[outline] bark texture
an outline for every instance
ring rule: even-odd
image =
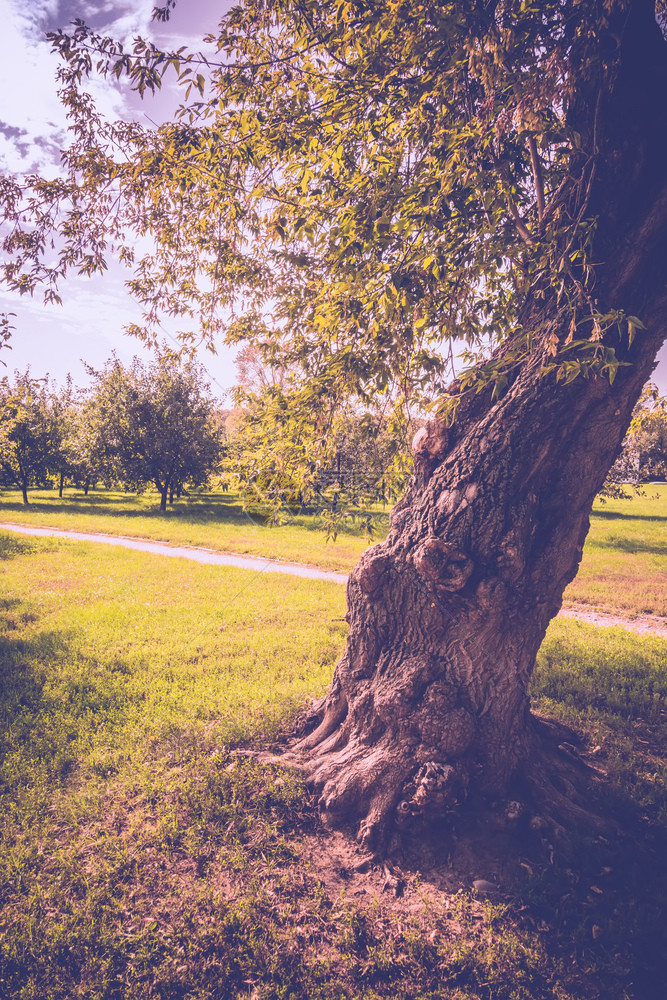
[[[319,791],[321,814],[328,824],[356,823],[359,840],[373,850],[383,850],[391,831],[405,822],[450,811],[473,791],[496,798],[506,794],[513,778],[520,774],[566,824],[585,816],[566,777],[548,773],[542,732],[529,712],[528,684],[547,625],[560,608],[563,591],[577,571],[594,498],[617,454],[635,403],[666,333],[667,189],[667,68],[664,45],[648,3],[636,3],[625,31],[623,60],[613,89],[603,100],[595,123],[599,146],[589,207],[600,217],[596,238],[599,301],[641,317],[647,329],[630,345],[615,347],[630,367],[621,368],[613,385],[598,376],[563,385],[541,375],[544,356],[534,355],[516,375],[505,397],[493,404],[482,394],[462,403],[453,429],[432,421],[414,438],[415,472],[407,494],[394,510],[388,540],[365,553],[348,583],[349,639],[328,695],[314,715],[315,728],[290,754],[306,769],[311,785]],[[555,330],[565,339],[555,303],[547,292],[528,301],[524,321],[539,336]]]

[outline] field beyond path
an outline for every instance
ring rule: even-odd
[[[18,525],[106,535],[206,549],[210,552],[301,565],[341,575],[350,572],[368,546],[382,540],[389,530],[389,507],[363,511],[364,517],[342,523],[335,541],[327,541],[320,516],[299,512],[277,526],[270,526],[260,514],[244,508],[237,495],[225,493],[195,493],[174,503],[165,513],[160,512],[158,494],[150,491],[140,495],[104,489],[92,490],[87,496],[72,487],[60,498],[55,490],[31,490],[29,507],[25,507],[17,490],[0,490],[0,520]],[[640,616],[667,618],[667,485],[651,485],[644,488],[644,495],[625,500],[596,501],[590,519],[591,524],[579,570],[564,594],[565,606],[634,619]],[[373,532],[370,538],[364,530],[367,515],[372,516]]]
[[[345,584],[348,578],[346,574],[321,569],[301,563],[290,562],[250,555],[242,555],[194,546],[179,546],[153,540],[92,532],[85,532],[4,522],[0,524],[0,529],[26,535],[63,538],[77,541],[88,541],[118,546],[157,555],[175,558],[182,558],[207,565],[228,566],[260,572],[281,573],[293,576]],[[566,603],[559,616],[577,619],[599,627],[620,627],[642,634],[652,634],[667,639],[667,617],[654,614],[633,614],[630,618],[626,615],[592,608],[584,604]]]
[[[0,529],[33,536],[63,538],[77,541],[89,541],[118,546],[157,555],[186,559],[202,564],[209,565],[228,566],[260,572],[276,572],[305,578],[314,579],[343,584],[347,582],[347,575],[318,569],[304,564],[291,563],[254,556],[242,556],[230,553],[219,552],[194,546],[176,546],[156,541],[95,533],[89,533],[42,527],[30,527],[8,523],[0,523]]]

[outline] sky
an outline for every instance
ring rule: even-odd
[[[214,28],[231,0],[181,0],[165,26],[150,19],[155,0],[0,0],[0,22],[3,26],[3,57],[0,63],[0,172],[18,173],[36,171],[48,176],[56,176],[60,149],[67,145],[67,119],[57,97],[55,78],[58,63],[45,36],[47,31],[66,27],[77,17],[96,29],[119,38],[148,37],[165,46],[202,48],[202,37]],[[77,386],[89,382],[84,363],[100,369],[114,350],[125,363],[136,354],[146,360],[152,356],[140,341],[123,333],[123,326],[140,320],[140,311],[123,285],[128,272],[113,262],[104,276],[92,278],[72,277],[62,286],[63,306],[44,305],[37,291],[34,298],[22,297],[0,288],[0,312],[14,312],[12,349],[1,354],[7,368],[0,367],[0,375],[30,366],[34,376],[48,375],[62,385],[69,373]],[[92,83],[91,89],[102,112],[113,118],[163,121],[178,104],[178,89],[165,86],[160,96],[143,100],[118,86]],[[214,394],[220,396],[236,383],[234,360],[237,350],[220,345],[216,356],[202,348],[197,357],[207,370]],[[165,342],[173,344],[176,327],[165,323]]]
[[[66,26],[79,17],[92,27],[114,37],[127,38],[141,35],[167,47],[201,49],[203,36],[214,28],[232,0],[180,0],[166,26],[150,19],[155,0],[0,0],[0,21],[3,27],[3,57],[0,63],[0,172],[36,171],[48,176],[56,176],[60,149],[67,145],[67,120],[57,97],[55,75],[58,63],[45,37],[47,31]],[[77,386],[88,382],[84,363],[100,369],[114,350],[125,363],[135,355],[148,359],[151,353],[137,340],[122,332],[125,325],[140,320],[140,310],[124,287],[125,271],[113,262],[104,277],[69,279],[62,289],[64,306],[45,306],[37,293],[34,298],[20,297],[0,287],[0,312],[14,312],[12,350],[1,352],[7,368],[0,367],[0,373],[30,366],[34,377],[48,375],[62,385],[69,373]],[[119,86],[92,81],[91,88],[101,111],[113,118],[164,121],[178,104],[178,90],[166,85],[158,97],[144,100]],[[237,349],[219,345],[215,356],[203,348],[197,356],[209,375],[212,391],[223,398],[236,379],[234,360]],[[663,394],[667,394],[667,346],[661,351],[660,364],[654,376]],[[174,344],[176,328],[165,322],[165,342]]]

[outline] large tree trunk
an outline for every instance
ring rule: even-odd
[[[290,756],[305,768],[327,823],[356,823],[360,840],[373,850],[382,850],[394,825],[416,816],[443,814],[472,792],[498,798],[520,777],[561,823],[589,817],[565,781],[551,780],[542,731],[529,712],[528,684],[547,625],[560,608],[564,589],[576,573],[595,496],[617,454],[633,408],[666,334],[667,310],[664,263],[667,258],[667,81],[664,45],[641,2],[625,35],[626,52],[613,92],[604,99],[596,126],[603,143],[591,195],[591,213],[601,215],[593,257],[606,263],[598,269],[596,294],[601,305],[639,316],[647,328],[631,345],[615,343],[619,356],[632,365],[621,368],[612,386],[603,377],[579,378],[566,385],[541,372],[546,356],[535,352],[516,375],[505,396],[493,404],[486,393],[463,400],[451,431],[434,421],[415,437],[415,474],[405,497],[394,509],[388,541],[365,552],[348,583],[349,639],[328,695],[316,714],[317,729],[295,746]],[[566,339],[569,320],[559,320],[553,294],[544,289],[527,303],[523,319],[539,341],[545,330]]]

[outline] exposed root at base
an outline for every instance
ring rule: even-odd
[[[579,738],[571,729],[551,720],[533,718],[526,739],[526,751],[508,788],[500,789],[494,803],[476,790],[468,759],[447,763],[419,760],[409,746],[399,744],[388,732],[371,745],[349,735],[344,724],[331,724],[336,713],[321,712],[321,705],[315,733],[299,740],[282,755],[262,755],[267,762],[284,764],[302,771],[311,790],[319,795],[318,807],[322,824],[330,828],[352,828],[361,847],[378,858],[432,831],[451,829],[461,809],[490,829],[516,828],[544,843],[566,852],[570,843],[580,835],[607,835],[617,830],[616,823],[591,809],[591,794],[600,782],[600,772],[588,764],[578,753]]]
[[[556,721],[533,717],[533,737],[531,741],[531,751],[521,768],[520,776],[528,791],[530,799],[537,810],[530,823],[535,833],[549,832],[562,849],[567,847],[575,835],[603,835],[618,831],[616,823],[609,817],[605,817],[591,808],[591,797],[600,781],[600,772],[588,764],[578,751],[580,740],[576,733]]]

